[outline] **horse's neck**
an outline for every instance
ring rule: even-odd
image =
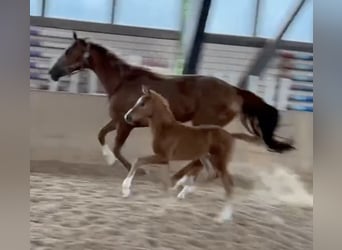
[[[96,51],[96,49],[90,50],[91,58],[91,62],[89,67],[97,76],[99,78],[109,97],[113,95],[121,84],[121,78],[124,72],[129,65],[122,60],[117,57],[113,55],[109,54],[109,52],[103,53]]]

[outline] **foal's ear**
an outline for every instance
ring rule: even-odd
[[[142,93],[146,95],[149,94],[150,94],[150,88],[148,86],[144,85],[142,85]]]
[[[78,39],[77,35],[75,31],[73,31],[73,39],[76,40]]]

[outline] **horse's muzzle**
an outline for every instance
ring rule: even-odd
[[[134,122],[130,114],[128,113],[126,113],[124,117],[125,120],[128,124],[133,125],[134,125]]]
[[[58,81],[59,79],[60,78],[68,74],[67,73],[64,69],[62,69],[54,67],[50,69],[48,73],[53,81]]]

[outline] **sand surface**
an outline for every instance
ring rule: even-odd
[[[301,250],[312,249],[313,218],[312,173],[303,173],[299,176],[284,166],[274,165],[268,168],[235,163],[231,167],[236,185],[234,200],[234,213],[232,221],[224,224],[216,224],[213,219],[220,211],[223,204],[223,189],[218,181],[206,182],[201,181],[194,193],[189,195],[186,200],[177,200],[175,191],[169,199],[162,192],[157,170],[151,171],[149,176],[136,177],[132,187],[132,196],[128,198],[121,198],[121,185],[126,173],[120,166],[104,166],[55,162],[31,161],[31,249],[59,249],[100,250],[167,249],[190,250],[201,249],[212,250],[231,249],[242,250],[246,249],[275,250]]]

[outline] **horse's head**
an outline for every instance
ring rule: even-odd
[[[65,50],[65,52],[59,57],[57,61],[52,67],[49,71],[51,78],[55,81],[59,80],[59,78],[77,71],[85,67],[87,60],[89,56],[89,44],[83,39],[78,38],[76,32],[73,32],[73,36],[74,40],[71,46]]]
[[[143,85],[142,87],[142,91],[143,95],[138,99],[133,107],[126,113],[124,117],[126,122],[132,125],[134,125],[138,123],[151,117],[153,112],[153,105],[152,101],[153,101],[152,95],[152,91],[147,87]]]

